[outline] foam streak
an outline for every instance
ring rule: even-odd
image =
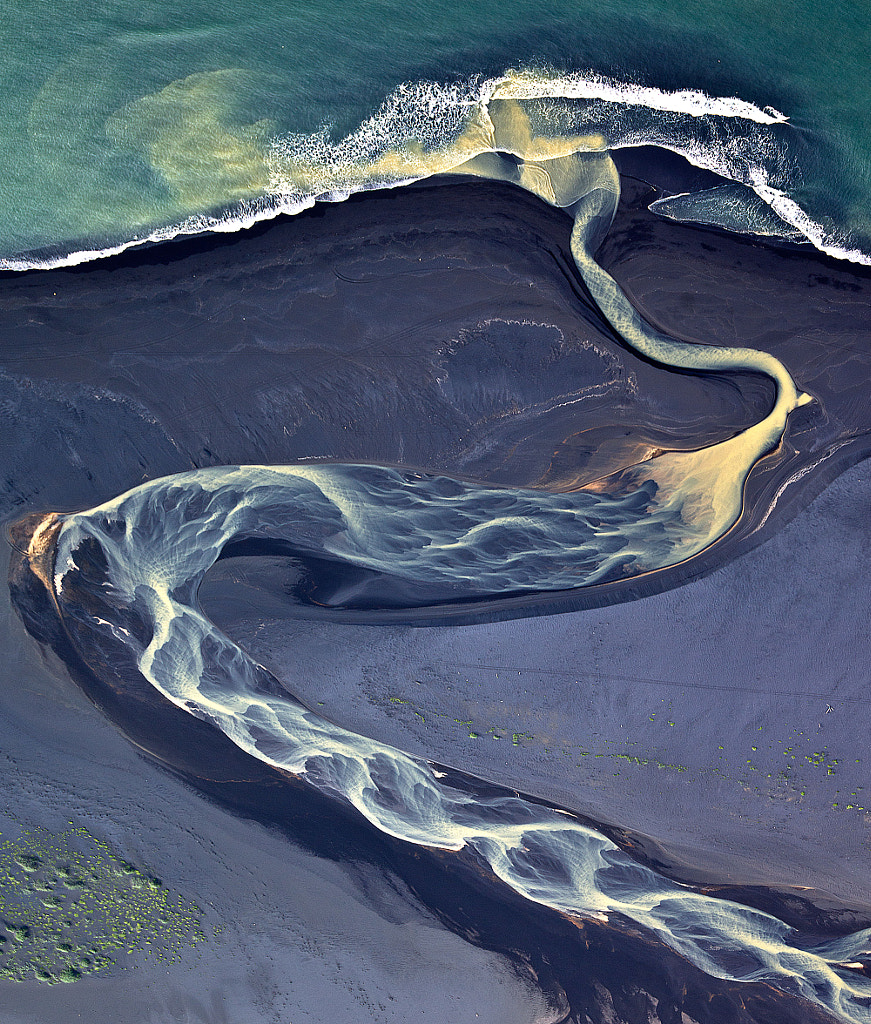
[[[235,182],[224,197],[225,209],[215,210],[215,193],[198,192],[197,182],[185,180],[178,167],[159,164],[167,147],[153,145],[141,123],[136,124],[144,161],[176,191],[177,204],[191,212],[175,221],[107,245],[74,247],[68,252],[12,255],[0,258],[0,270],[46,269],[73,266],[139,246],[207,232],[233,232],[282,214],[295,214],[320,201],[340,201],[359,191],[396,187],[446,172],[462,172],[466,161],[494,151],[490,130],[494,111],[504,102],[523,104],[540,122],[540,136],[550,132],[551,149],[569,151],[575,140],[598,136],[600,148],[654,145],[683,155],[688,161],[752,189],[776,216],[819,250],[839,259],[871,265],[871,256],[837,232],[823,227],[791,194],[792,185],[801,179],[801,170],[790,157],[788,116],[770,107],[761,107],[737,97],[712,97],[699,90],[670,91],[613,80],[588,71],[561,75],[548,71],[514,70],[496,78],[470,80],[449,85],[425,82],[403,84],[384,100],[377,112],[346,137],[335,142],[325,129],[315,133],[265,136],[259,160],[268,171],[268,184]],[[221,181],[224,169],[222,152],[204,135],[198,173],[209,181]],[[189,135],[170,142],[169,150],[184,155],[197,140]],[[127,138],[132,132],[121,111],[112,123],[119,138]],[[160,93],[165,104],[184,89],[171,87]],[[206,108],[204,122],[213,126],[214,112]],[[209,143],[214,151],[214,167],[208,161]],[[135,103],[125,115],[133,119]]]

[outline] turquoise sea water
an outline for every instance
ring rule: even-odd
[[[610,147],[650,142],[671,148],[745,186],[698,200],[705,220],[721,219],[724,226],[806,238],[832,254],[867,262],[871,253],[871,115],[867,102],[867,56],[871,49],[871,7],[845,1],[826,4],[645,0],[454,3],[357,0],[339,5],[307,2],[166,5],[153,0],[104,2],[6,0],[0,71],[5,114],[0,145],[0,266],[14,269],[94,254],[138,240],[218,227],[227,230],[280,209],[296,210],[319,197],[340,198],[357,189],[397,183],[447,168],[444,155],[495,91],[531,100],[547,135],[602,134]],[[691,219],[694,200],[684,200],[666,214]]]

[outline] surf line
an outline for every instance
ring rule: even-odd
[[[632,350],[667,367],[705,372],[750,371],[766,374],[775,384],[775,401],[764,419],[722,442],[693,451],[666,451],[566,493],[493,486],[375,466],[333,464],[205,469],[144,485],[91,513],[65,517],[60,541],[68,546],[94,515],[135,516],[160,494],[164,505],[190,488],[209,494],[223,512],[212,526],[223,545],[240,532],[277,536],[298,545],[301,553],[329,557],[420,585],[455,589],[458,598],[496,597],[509,591],[561,591],[639,575],[684,562],[722,537],[741,516],[745,481],[756,461],[779,445],[791,412],[812,399],[799,391],[785,366],[773,355],[747,348],[714,346],[677,341],[648,325],[592,254],[611,226],[620,194],[619,177],[603,137],[536,135],[529,107],[519,100],[491,98],[449,150],[441,153],[437,170],[513,183],[572,215],[571,250],[584,284],[608,321]],[[258,501],[275,510],[272,524],[257,523],[251,517]],[[382,157],[384,172],[406,163],[407,153]],[[190,526],[191,544],[204,544]],[[203,550],[217,557],[210,542]]]
[[[691,890],[632,860],[606,837],[561,811],[507,792],[476,799],[424,760],[335,725],[305,706],[207,619],[196,598],[199,585],[230,539],[252,536],[291,539],[301,552],[324,554],[421,582],[464,582],[494,595],[508,588],[557,589],[600,580],[603,566],[669,564],[706,545],[739,516],[743,482],[756,459],[778,443],[791,411],[806,400],[780,362],[760,352],[678,343],[647,326],[609,276],[592,260],[595,243],[609,227],[620,189],[612,161],[595,140],[555,153],[567,141],[536,140],[518,105],[502,109],[502,125],[494,123],[492,150],[463,165],[465,172],[514,181],[573,214],[572,251],[592,297],[632,347],[665,365],[702,370],[751,369],[769,374],[777,388],[773,409],[761,422],[726,441],[697,452],[671,453],[630,468],[588,490],[565,494],[492,487],[383,467],[354,465],[212,467],[146,483],[86,513],[47,516],[31,535],[28,558],[49,591],[74,648],[97,675],[107,664],[133,661],[142,677],[172,704],[219,729],[245,752],[349,803],[379,830],[408,843],[450,851],[471,850],[502,882],[534,902],[576,918],[620,916],[635,922],[709,975],[736,982],[765,982],[852,1022],[871,1023],[871,982],[854,968],[871,954],[871,929],[827,942],[802,944],[801,937],[773,915]]]

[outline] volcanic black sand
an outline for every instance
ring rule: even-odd
[[[306,606],[287,560],[265,554],[219,562],[202,589],[207,612],[307,702],[348,727],[581,812],[682,880],[718,885],[812,930],[853,929],[866,920],[868,827],[864,790],[868,615],[865,581],[869,471],[863,463],[818,492],[866,451],[870,275],[818,255],[663,223],[646,211],[651,187],[627,177],[624,205],[599,257],[649,319],[675,336],[765,349],[777,355],[816,402],[794,414],[784,446],[753,473],[743,522],[709,552],[681,568],[572,602],[600,607],[547,618],[421,628],[370,621],[393,617]],[[569,220],[521,192],[475,183],[377,194],[234,236],[160,247],[78,270],[3,277],[3,515],[7,522],[34,511],[87,508],[145,479],[201,465],[331,459],[401,464],[516,485],[572,487],[650,447],[690,447],[724,438],[764,415],[772,390],[761,377],[675,375],[628,353],[585,297],[567,251]],[[0,746],[8,758],[11,813],[33,825],[79,820],[212,907],[233,936],[198,949],[186,966],[153,968],[51,989],[0,983],[15,1021],[65,1021],[97,1002],[95,1021],[280,1019],[317,1020],[323,986],[348,985],[346,1020],[432,1019],[559,1020],[567,1008],[606,1020],[610,998],[625,1019],[646,1019],[647,995],[696,1020],[809,1020],[809,1009],[743,986],[719,986],[621,929],[571,925],[508,896],[465,863],[396,845],[287,779],[278,778],[149,694],[107,695],[54,637],[72,675],[123,729],[221,804],[207,803],[123,745],[72,688],[60,661],[39,662],[35,644],[5,612],[9,667]],[[454,995],[414,997],[415,986],[442,985],[441,954],[459,967]],[[32,623],[52,621],[36,589],[22,598]],[[631,980],[609,966],[616,952],[637,964]],[[155,996],[146,979],[169,970],[166,995]],[[274,832],[219,809],[226,805],[281,830]],[[299,902],[314,873],[325,889]],[[514,615],[561,607],[527,602]],[[399,951],[427,928],[410,958]],[[371,910],[395,931],[378,933]]]

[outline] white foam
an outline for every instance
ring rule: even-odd
[[[639,138],[631,138],[612,145],[612,149],[629,148],[649,144],[678,154],[694,166],[711,171],[725,178],[747,185],[787,224],[793,227],[818,250],[836,259],[871,267],[871,256],[841,240],[827,234],[825,228],[806,213],[798,203],[781,190],[768,183],[765,169],[758,165],[747,166],[747,175],[740,175],[731,161],[721,154],[701,146],[682,145],[660,141],[646,143]]]
[[[668,91],[611,79],[591,71],[577,72],[555,77],[528,71],[508,72],[505,78],[494,80],[493,98],[533,99],[542,98],[591,99],[689,115],[695,117],[713,116],[744,119],[765,125],[788,122],[788,116],[770,106],[762,108],[736,97],[712,97],[699,90]]]

